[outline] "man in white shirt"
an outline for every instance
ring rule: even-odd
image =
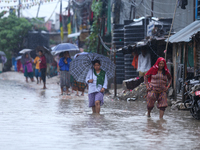
[[[140,77],[144,76],[151,67],[151,57],[149,53],[146,53],[148,52],[144,49],[142,49],[141,52],[142,52],[138,57],[138,67],[139,75]]]

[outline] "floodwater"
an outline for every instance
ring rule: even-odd
[[[0,80],[0,149],[5,150],[59,150],[63,149],[72,150],[126,150],[131,149],[142,150],[146,149],[149,150],[154,149],[159,150],[172,149],[177,150],[200,149],[200,121],[194,120],[191,116],[188,111],[171,110],[169,106],[162,121],[158,117],[158,110],[154,108],[151,119],[149,119],[144,115],[146,111],[146,104],[142,101],[129,102],[121,101],[114,101],[111,99],[106,100],[104,105],[101,110],[101,115],[91,115],[91,109],[87,108],[88,103],[87,99],[83,100],[75,100],[59,99],[58,93],[51,89],[47,89],[46,91],[32,89],[28,86],[23,86],[16,82]]]

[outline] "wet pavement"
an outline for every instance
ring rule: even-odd
[[[200,121],[194,120],[188,111],[182,111],[167,109],[163,120],[158,119],[158,110],[154,108],[151,119],[149,119],[144,115],[146,111],[146,105],[145,101],[126,102],[127,101],[115,101],[111,99],[106,99],[104,105],[101,110],[101,115],[92,115],[91,110],[88,106],[88,102],[87,98],[73,99],[64,99],[58,96],[59,94],[57,85],[46,90],[36,89],[29,85],[36,83],[24,84],[13,81],[0,80],[0,146],[2,150],[45,150],[49,149],[56,150],[64,149],[87,150],[108,150],[106,149],[120,150],[137,149],[135,150],[152,149],[160,150],[171,149],[177,150],[200,149]]]

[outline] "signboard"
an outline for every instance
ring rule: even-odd
[[[149,22],[149,25],[147,25],[147,36],[151,37],[152,36],[152,32],[154,28],[155,24],[154,26],[154,21]]]

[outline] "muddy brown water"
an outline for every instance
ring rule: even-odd
[[[45,91],[41,90],[35,90],[27,86],[21,85],[17,82],[11,81],[0,80],[0,149],[5,150],[46,150],[50,149],[55,150],[65,149],[84,150],[108,150],[106,149],[120,150],[137,149],[135,150],[152,149],[164,150],[167,149],[181,150],[196,149],[200,149],[200,121],[194,120],[188,111],[182,111],[167,109],[163,120],[158,119],[158,110],[154,108],[151,119],[149,119],[144,115],[146,111],[146,105],[145,101],[126,102],[127,101],[114,101],[111,99],[106,99],[104,105],[101,110],[101,115],[92,115],[91,110],[88,106],[88,100],[59,99],[58,93],[53,90],[49,89]]]

